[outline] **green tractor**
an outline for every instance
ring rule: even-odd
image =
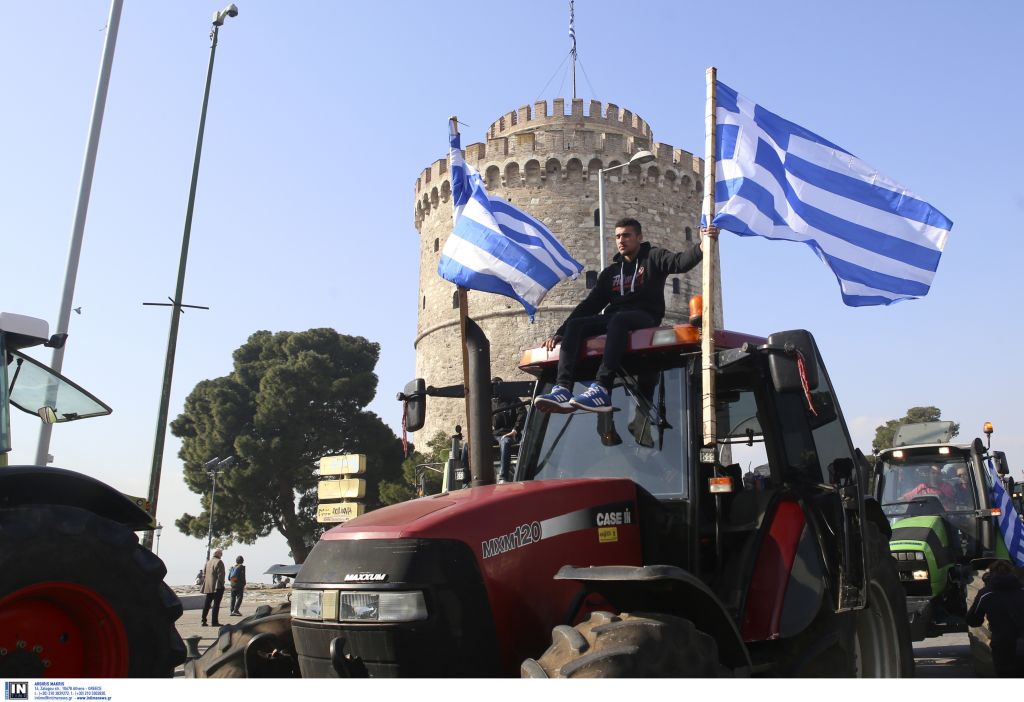
[[[182,615],[182,603],[164,582],[166,567],[159,557],[141,546],[135,532],[153,527],[151,516],[130,497],[95,479],[73,471],[42,466],[8,466],[7,454],[11,449],[10,408],[38,415],[44,423],[61,423],[110,414],[110,408],[78,386],[23,353],[26,348],[43,345],[57,348],[67,335],[49,335],[45,320],[0,312],[0,444],[0,679],[37,678],[170,677],[185,657],[185,647],[173,623]]]
[[[913,640],[917,641],[947,633],[968,631],[964,618],[973,592],[980,588],[980,574],[993,559],[1008,559],[1008,553],[998,526],[999,506],[992,503],[991,491],[993,479],[986,463],[991,458],[1001,473],[1007,471],[1005,457],[1001,452],[989,451],[979,438],[968,444],[952,444],[953,422],[929,422],[901,426],[894,437],[894,447],[881,452],[875,468],[875,493],[892,527],[890,549],[907,597],[907,611]]]

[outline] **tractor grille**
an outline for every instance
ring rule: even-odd
[[[331,661],[331,642],[340,637],[344,640],[343,653],[355,659],[355,669],[373,677],[465,677],[497,674],[498,664],[495,630],[484,585],[471,550],[462,542],[436,540],[369,540],[321,541],[315,546],[296,579],[295,590],[308,589],[341,592],[422,592],[428,614],[425,620],[402,622],[348,622],[293,619],[292,627],[302,677],[334,677],[338,675]],[[358,573],[387,574],[384,581],[347,583],[345,578]]]
[[[907,596],[930,596],[932,592],[929,569],[924,553],[920,551],[893,551],[891,555],[896,561],[897,572],[901,583]],[[924,578],[920,577],[921,572],[925,573]],[[919,574],[915,578],[915,573]]]

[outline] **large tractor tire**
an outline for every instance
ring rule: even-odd
[[[863,610],[835,613],[827,599],[814,621],[806,630],[791,639],[780,641],[767,657],[774,662],[775,675],[786,677],[832,678],[837,677],[912,677],[914,669],[913,652],[904,594],[888,546],[875,524],[867,523],[865,531],[865,547],[867,558],[867,588],[868,606]]]
[[[527,659],[521,666],[521,676],[529,678],[654,678],[677,677],[730,677],[732,671],[720,664],[715,640],[697,629],[688,619],[662,614],[615,614],[594,611],[588,619],[575,627],[559,626],[553,630],[551,647],[537,660]]]
[[[184,669],[186,678],[231,678],[300,677],[291,630],[290,604],[286,602],[271,607],[267,605],[257,608],[256,613],[241,620],[236,624],[221,627],[218,638],[199,658],[187,661]]]
[[[895,564],[891,556],[889,545],[874,523],[867,522],[864,535],[868,569],[868,607],[855,612],[854,676],[870,678],[914,677],[914,658],[904,590],[901,586]]]
[[[975,673],[979,677],[993,677],[995,673],[992,659],[990,633],[987,618],[979,627],[969,627],[968,632],[970,651]],[[984,585],[983,577],[984,573],[972,569],[966,585],[966,597],[968,605],[973,604]]]
[[[185,657],[185,647],[173,623],[182,615],[182,603],[163,581],[167,569],[159,557],[139,545],[137,535],[129,528],[84,509],[61,505],[32,505],[0,510],[0,678],[37,677],[170,677]]]

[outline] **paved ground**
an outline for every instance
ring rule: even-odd
[[[205,596],[198,593],[196,587],[172,587],[183,602],[184,613],[175,625],[183,639],[194,636],[199,636],[198,649],[201,653],[216,640],[219,632],[217,627],[209,626],[205,627],[201,626],[201,614]],[[243,617],[229,617],[230,592],[226,592],[221,604],[219,621],[221,625],[231,624],[254,613],[257,607],[264,604],[276,604],[287,600],[291,592],[290,588],[280,589],[261,588],[257,587],[247,588],[240,610]],[[183,669],[180,665],[175,672],[176,677],[183,676]]]
[[[915,643],[914,650],[917,677],[926,678],[976,678],[971,657],[967,633],[953,633]]]

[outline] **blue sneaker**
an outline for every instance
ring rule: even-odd
[[[611,404],[609,394],[605,388],[597,383],[593,383],[586,391],[573,397],[570,402],[573,407],[587,411],[605,413],[614,410]]]
[[[569,389],[559,385],[555,385],[550,393],[544,394],[535,398],[534,405],[538,410],[546,412],[563,413],[570,413],[574,411],[574,407],[570,403],[572,395]]]

